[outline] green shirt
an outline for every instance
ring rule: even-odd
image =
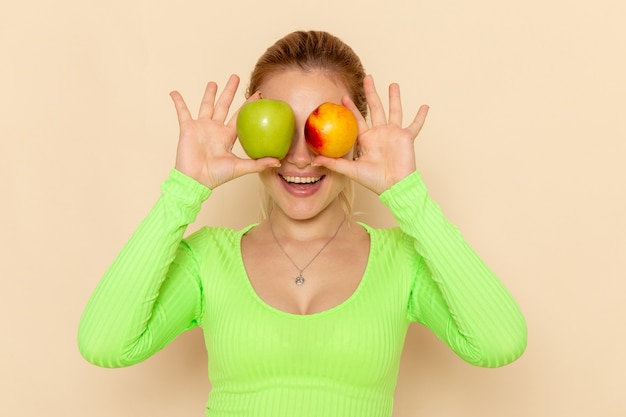
[[[184,331],[200,325],[204,332],[209,361],[209,375],[212,386],[206,413],[209,417],[322,417],[390,417],[402,348],[409,323],[418,322],[428,327],[464,360],[478,366],[499,367],[520,357],[526,347],[526,327],[524,318],[511,294],[462,238],[458,230],[447,221],[430,197],[418,173],[412,174],[379,196],[396,217],[399,228],[375,229],[361,223],[370,236],[370,254],[364,275],[355,293],[338,306],[316,314],[300,315],[283,312],[266,304],[254,291],[245,273],[240,247],[241,237],[255,224],[238,231],[226,228],[206,227],[183,239],[186,226],[194,221],[203,201],[209,197],[210,190],[174,169],[163,185],[160,198],[98,284],[81,318],[78,342],[85,359],[104,367],[128,366],[147,359]]]

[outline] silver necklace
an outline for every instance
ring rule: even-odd
[[[303,275],[304,270],[308,267],[335,238],[338,234],[342,226],[346,219],[346,217],[342,220],[333,236],[329,239],[313,257],[303,268],[298,267],[298,266],[289,255],[280,243],[275,235],[271,218],[271,214],[268,218],[272,235],[275,241],[279,247],[286,256],[294,266],[299,272],[299,274],[294,281],[296,285],[301,286],[305,283],[305,279]]]

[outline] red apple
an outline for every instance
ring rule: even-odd
[[[309,148],[314,152],[321,155],[333,158],[338,158],[347,154],[353,147],[358,135],[358,127],[356,119],[353,113],[345,106],[333,103],[327,102],[317,107],[309,116],[305,123],[305,139]]]

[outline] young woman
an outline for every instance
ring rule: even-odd
[[[79,331],[79,345],[84,358],[103,367],[120,367],[135,364],[153,355],[182,332],[199,325],[204,330],[212,388],[207,405],[206,416],[274,416],[377,417],[390,416],[404,338],[410,322],[419,322],[428,327],[464,360],[478,366],[499,367],[520,357],[526,346],[526,322],[512,296],[442,214],[429,195],[416,168],[413,143],[424,123],[428,109],[423,105],[409,124],[403,127],[399,85],[389,86],[389,113],[387,117],[371,76],[365,76],[360,60],[346,44],[325,32],[294,32],[271,46],[256,64],[248,90],[249,101],[263,97],[287,101],[295,111],[297,127],[290,150],[283,160],[268,158],[253,160],[238,157],[230,151],[236,139],[236,115],[227,118],[240,79],[232,75],[219,97],[215,83],[208,84],[197,118],[193,118],[179,92],[172,93],[181,128],[175,168],[163,183],[161,197],[98,284],[82,316]],[[185,238],[184,233],[213,189],[241,175],[259,173],[267,195],[265,220],[240,230],[208,226]],[[303,135],[305,119],[322,102],[342,103],[354,113],[360,126],[356,148],[342,158],[332,159],[313,154],[307,147]],[[352,180],[375,192],[394,215],[399,227],[381,230],[354,221],[351,215]],[[371,123],[364,120],[369,108]]]

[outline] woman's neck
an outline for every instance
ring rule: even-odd
[[[314,241],[318,239],[327,239],[334,235],[342,223],[347,223],[346,214],[337,200],[313,217],[304,219],[296,219],[289,216],[279,206],[274,206],[267,219],[275,234],[280,236],[284,239],[303,242]]]

